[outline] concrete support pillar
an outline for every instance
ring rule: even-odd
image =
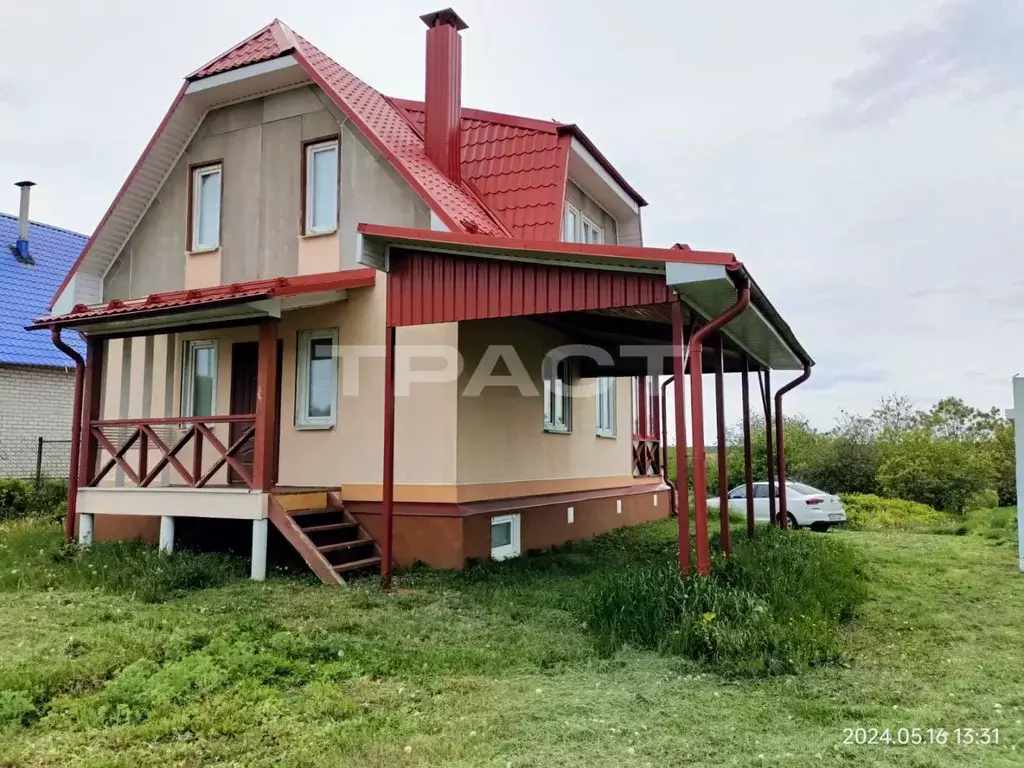
[[[84,548],[88,548],[93,543],[94,515],[88,513],[83,513],[79,515],[79,544]]]
[[[266,579],[268,529],[268,518],[253,520],[252,538],[251,567],[251,580],[262,581]]]
[[[174,542],[174,517],[170,516],[161,516],[160,520],[159,539],[159,551],[164,554],[169,554],[173,552]]]

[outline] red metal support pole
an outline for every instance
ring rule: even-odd
[[[641,376],[637,378],[637,407],[638,419],[637,432],[643,438],[648,437],[648,419],[647,402],[648,398],[647,391],[647,376]]]
[[[776,492],[774,468],[774,446],[771,401],[771,391],[770,370],[765,368],[761,395],[765,414],[767,475],[769,497],[770,524],[774,526],[778,522],[776,502]]]
[[[687,445],[684,388],[684,363],[685,341],[683,323],[683,304],[678,300],[672,304],[673,377],[675,409],[676,463],[676,479],[677,508],[679,536],[679,562],[681,574],[689,574],[691,566]]]
[[[784,444],[784,431],[782,401],[784,395],[808,379],[811,374],[811,365],[805,363],[803,373],[783,387],[779,389],[775,396],[775,409],[779,495],[779,511],[778,511],[780,526],[784,529],[788,528],[788,513],[786,489],[786,466]]]
[[[742,388],[742,406],[743,412],[742,421],[744,459],[746,513],[748,538],[754,538],[755,532],[755,523],[753,489],[751,431],[749,387],[749,359],[744,353],[743,360],[743,366],[741,382]]]
[[[392,581],[393,543],[394,479],[395,433],[395,363],[396,327],[388,325],[385,330],[384,415],[382,490],[381,587],[390,590]]]
[[[88,485],[95,470],[98,453],[98,443],[92,433],[92,422],[99,420],[101,409],[101,393],[105,346],[102,338],[88,338],[83,385],[82,409],[80,430],[81,442],[79,456],[78,479],[79,488]]]
[[[79,353],[61,339],[61,332],[59,328],[51,327],[51,343],[75,362],[75,371],[71,436],[67,509],[65,521],[65,539],[68,543],[74,538],[74,532],[79,482],[78,464],[82,437],[82,402],[85,372],[85,362]]]
[[[694,445],[693,467],[694,471],[694,509],[696,533],[697,570],[700,575],[710,575],[710,558],[708,536],[706,470],[706,459],[703,418],[702,365],[702,344],[705,337],[719,329],[741,314],[750,302],[750,281],[737,263],[737,278],[738,296],[736,302],[722,313],[692,333],[689,343],[689,356],[693,439]]]
[[[732,552],[729,524],[727,459],[726,452],[726,437],[724,403],[724,338],[719,333],[715,346],[715,358],[716,430],[719,500],[720,535],[722,551],[728,555]]]
[[[255,414],[254,456],[253,465],[253,482],[254,490],[268,492],[272,489],[274,460],[276,448],[275,436],[276,432],[278,398],[277,393],[277,365],[279,326],[280,322],[278,318],[269,318],[261,323],[259,329],[257,375],[257,394]],[[196,450],[200,450],[200,433],[196,433]],[[199,477],[193,477],[193,482],[198,482]]]
[[[674,382],[674,375],[666,378],[661,385],[661,403],[665,406],[661,408],[661,474],[665,483],[670,489],[670,515],[675,517],[678,513],[676,505],[676,483],[669,478],[668,461],[668,413],[666,392],[668,386]]]

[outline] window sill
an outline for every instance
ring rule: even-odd
[[[320,232],[314,232],[304,233],[300,235],[300,239],[313,239],[337,234],[339,230],[336,226],[335,228]]]
[[[617,439],[617,434],[613,433],[600,432],[596,432],[596,437],[606,439]]]
[[[220,251],[220,245],[214,247],[193,249],[186,251],[186,255],[190,256],[197,255],[207,255],[216,253]]]
[[[330,424],[295,424],[295,429],[302,431],[325,431],[335,429],[336,424],[332,423]]]
[[[548,434],[565,435],[572,435],[571,428],[560,428],[548,426],[545,426],[543,431]]]

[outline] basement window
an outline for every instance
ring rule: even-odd
[[[597,387],[596,396],[596,435],[604,437],[615,437],[616,433],[615,417],[616,413],[615,397],[616,381],[615,377],[597,377],[596,382]]]
[[[502,560],[518,556],[521,552],[521,533],[520,529],[521,521],[519,513],[491,518],[491,557],[495,560]]]
[[[549,358],[544,361],[543,385],[544,407],[544,429],[549,432],[570,433],[572,425],[572,396],[569,363],[569,359],[556,360]]]
[[[295,426],[302,428],[330,428],[336,425],[336,415],[338,364],[335,352],[338,344],[338,330],[332,329],[319,331],[303,331],[298,336],[296,403]]]
[[[190,242],[190,251],[195,252],[214,250],[220,246],[220,226],[222,194],[222,168],[220,164],[197,167],[193,169],[190,196],[191,211],[190,218],[191,235]]]
[[[214,415],[216,406],[218,351],[217,340],[186,341],[184,348],[182,388],[182,415],[188,417],[204,417]]]
[[[338,202],[339,168],[338,140],[332,140],[306,144],[304,165],[305,183],[305,235],[311,235],[328,233],[337,230],[338,220]]]

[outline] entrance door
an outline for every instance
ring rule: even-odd
[[[256,411],[259,346],[258,342],[237,342],[232,345],[230,402],[230,411],[231,415],[252,414]],[[273,438],[275,446],[279,446],[280,438],[282,358],[282,344],[279,339],[277,359],[277,419]],[[235,454],[235,458],[245,467],[251,477],[254,460],[254,441],[251,437]],[[247,429],[249,425],[232,423],[229,432],[229,445],[233,444]],[[279,451],[275,449],[272,479],[275,484],[278,478]],[[229,466],[228,479],[229,484],[242,484],[241,478]]]

